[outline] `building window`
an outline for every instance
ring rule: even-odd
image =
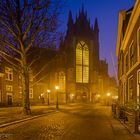
[[[59,91],[61,92],[65,92],[65,87],[66,83],[65,85],[66,79],[66,77],[64,72],[59,72],[59,89],[60,87]]]
[[[33,98],[33,88],[30,88],[29,91],[29,98]]]
[[[124,105],[127,101],[127,96],[129,96],[125,94],[127,94],[126,91],[126,83],[124,83]]]
[[[128,56],[128,52],[125,57],[125,72],[127,72],[129,67],[128,64],[128,59],[129,61]]]
[[[8,67],[5,67],[5,70],[6,80],[13,81],[13,69]]]
[[[19,86],[19,98],[22,98],[23,94],[22,93],[23,88],[22,90],[22,86]],[[33,88],[30,88],[29,91],[29,98],[33,98]]]
[[[124,54],[122,50],[121,52],[121,75],[125,74],[124,73]]]
[[[137,97],[139,97],[140,95],[140,70],[138,70],[137,75],[137,80],[138,86]]]
[[[140,26],[137,32],[137,42],[138,54],[138,58],[140,58]]]
[[[22,86],[19,86],[19,98],[22,98]]]
[[[130,47],[130,69],[134,64],[134,46],[133,41]]]
[[[81,41],[77,44],[76,49],[76,82],[81,83],[88,83],[89,81],[89,51],[88,46],[84,43],[86,42]]]
[[[128,88],[129,95],[129,99],[133,99],[133,77],[134,76],[130,77],[128,82],[128,86],[129,90]]]
[[[13,86],[11,85],[6,85],[6,91],[12,92],[13,90]]]

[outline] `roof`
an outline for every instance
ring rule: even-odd
[[[125,49],[131,34],[133,30],[137,20],[140,14],[139,10],[140,8],[140,1],[138,0],[137,0],[134,6],[135,7],[130,8],[129,10],[125,11],[124,10],[120,11],[119,15],[118,24],[118,33],[117,37],[116,50],[116,55],[118,56],[120,48],[121,49]],[[125,19],[131,12],[130,18],[129,16],[129,21],[128,23],[125,31],[123,40],[121,45],[120,46],[121,40],[121,38],[123,26],[123,22]]]

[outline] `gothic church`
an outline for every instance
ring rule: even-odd
[[[69,101],[86,102],[94,100],[94,96],[98,94],[101,94],[107,90],[109,80],[108,71],[108,64],[104,61],[99,59],[99,30],[97,18],[95,20],[94,27],[91,27],[90,23],[90,19],[89,21],[87,15],[87,12],[84,11],[84,7],[83,9],[79,11],[79,15],[76,18],[75,22],[74,22],[71,11],[69,13],[67,27],[67,32],[63,43],[61,43],[60,50],[61,51],[65,53],[67,57],[66,58],[67,61],[66,66],[66,89],[67,97]],[[105,86],[103,86],[103,82],[104,83],[108,84]]]

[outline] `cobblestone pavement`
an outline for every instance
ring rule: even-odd
[[[74,105],[68,108],[61,108],[58,112],[42,117],[31,120],[17,124],[13,125],[3,128],[0,129],[0,140],[138,140],[140,137],[137,137],[129,133],[118,121],[113,119],[111,116],[110,108],[109,107],[93,105],[84,105],[74,106]]]

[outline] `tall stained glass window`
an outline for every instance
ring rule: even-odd
[[[81,83],[88,83],[89,81],[89,51],[88,47],[86,43],[82,41],[81,41],[77,44],[76,49],[76,82]]]

